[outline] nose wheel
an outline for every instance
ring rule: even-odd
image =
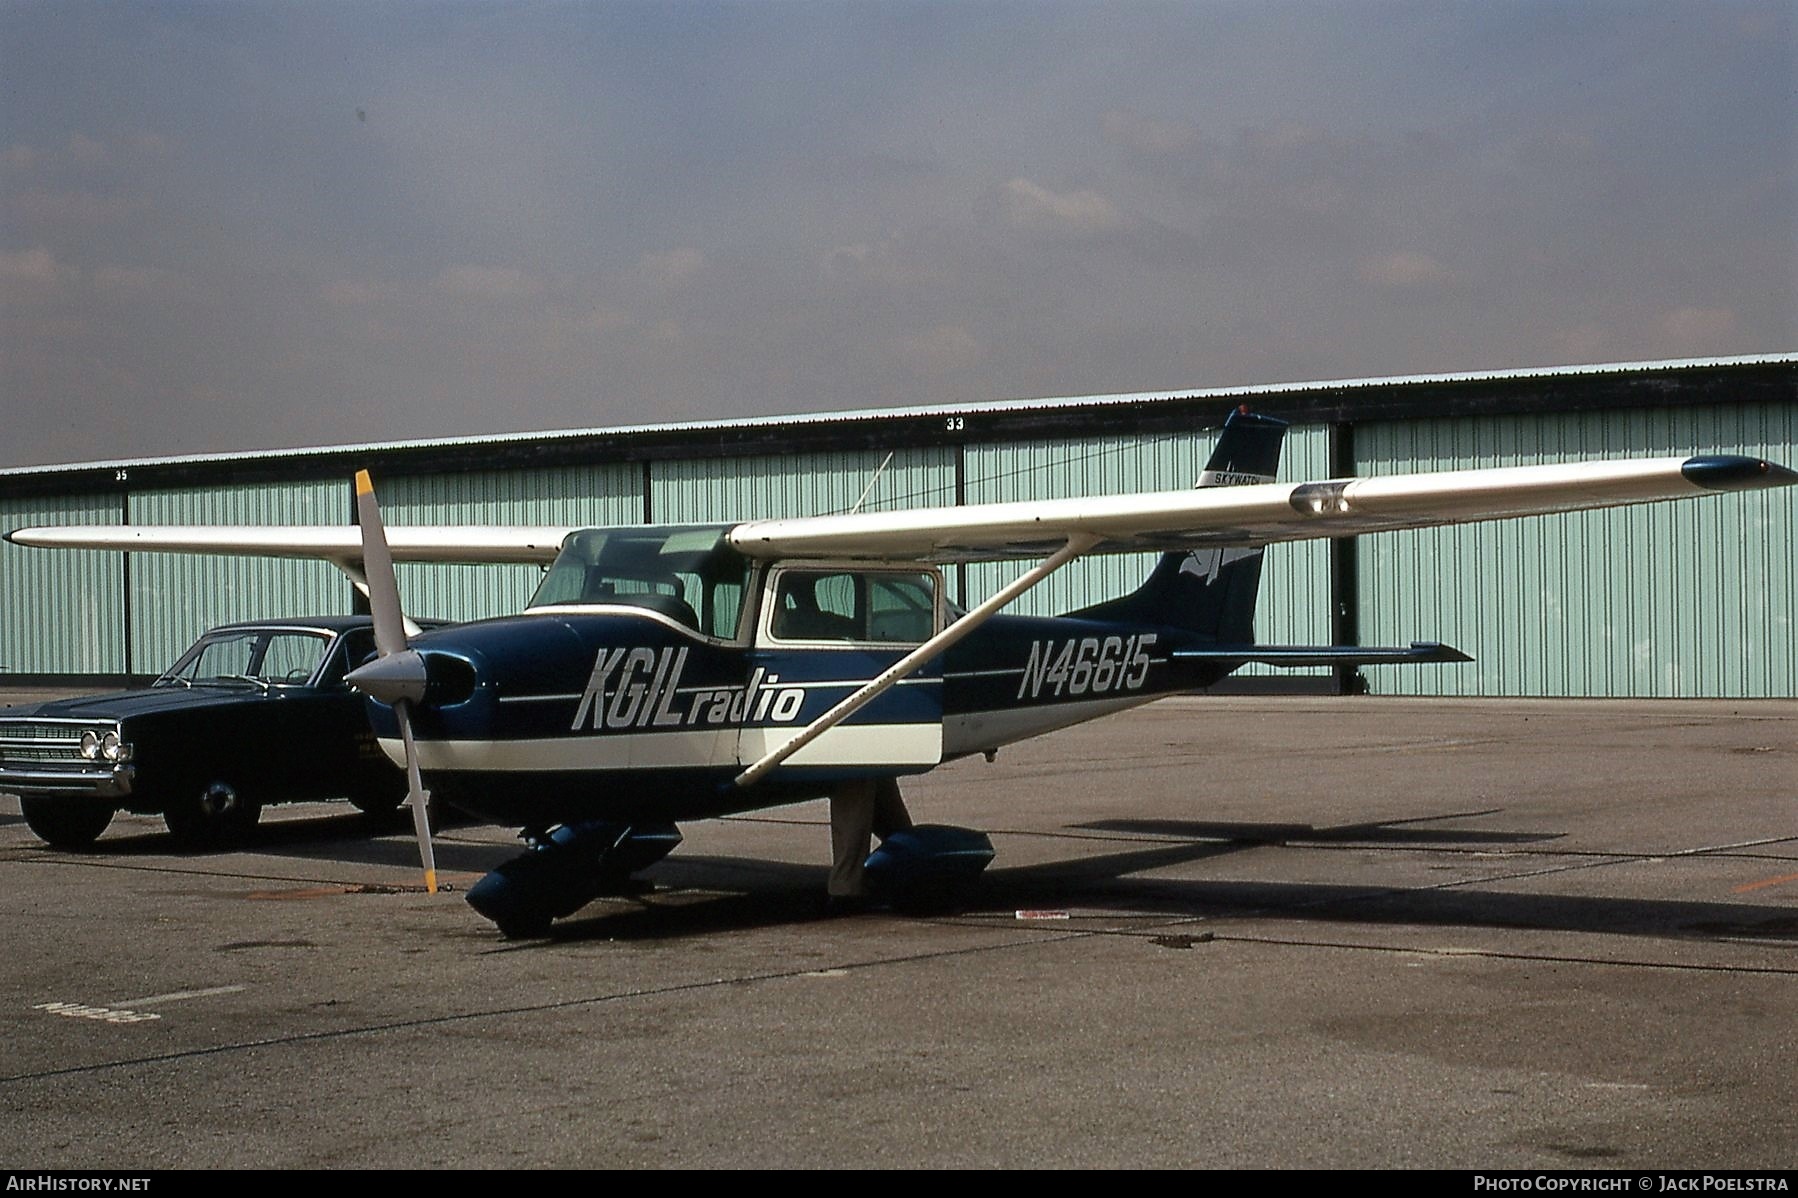
[[[528,851],[498,866],[467,892],[466,901],[510,939],[546,936],[554,919],[568,915],[603,894],[630,893],[641,888],[630,876],[661,859],[682,841],[673,824],[627,825],[595,821],[557,827],[545,833],[533,832],[527,835]]]

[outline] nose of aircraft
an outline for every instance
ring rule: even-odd
[[[358,691],[388,705],[401,701],[419,702],[425,697],[428,680],[428,669],[422,655],[415,650],[407,649],[378,658],[346,674],[345,681]]]

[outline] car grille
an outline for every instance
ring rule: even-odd
[[[0,740],[65,739],[69,736],[69,725],[47,722],[38,723],[14,721],[0,722]],[[78,728],[75,734],[78,740],[79,734]]]
[[[88,764],[80,755],[79,747],[82,734],[90,730],[98,734],[118,730],[117,721],[101,721],[45,719],[25,721],[16,720],[0,722],[0,763],[64,764],[77,765]]]

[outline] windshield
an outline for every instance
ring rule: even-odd
[[[611,604],[634,606],[660,613],[705,635],[726,639],[736,637],[750,565],[725,539],[729,526],[720,526],[644,527],[583,530],[570,535],[528,605]]]
[[[188,685],[238,682],[262,685],[289,685],[305,683],[313,676],[332,638],[329,632],[299,629],[215,631],[204,636],[156,681],[155,685]]]

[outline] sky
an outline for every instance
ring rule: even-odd
[[[0,466],[809,412],[1798,350],[1798,8],[1786,0],[1149,2],[795,0],[575,3],[0,0]]]

